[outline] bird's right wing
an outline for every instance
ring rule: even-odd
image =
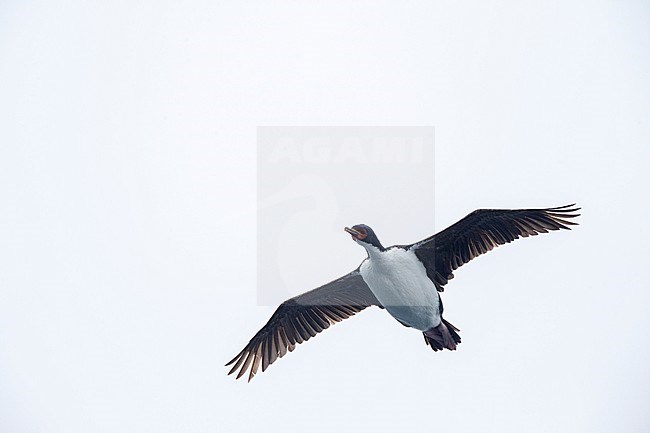
[[[261,364],[263,371],[277,359],[294,349],[296,345],[308,340],[330,326],[347,318],[370,306],[382,306],[366,284],[359,272],[356,270],[344,276],[320,287],[285,301],[279,306],[265,326],[260,329],[240,353],[231,360],[226,366],[234,364],[228,374],[231,374],[238,370],[237,380],[250,369],[248,380],[253,378]]]

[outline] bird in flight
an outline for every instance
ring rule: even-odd
[[[398,245],[385,248],[371,228],[363,224],[345,228],[355,242],[365,248],[368,256],[357,269],[329,283],[283,302],[267,322],[248,343],[226,366],[233,365],[228,375],[238,371],[237,380],[249,371],[248,382],[254,377],[260,366],[263,372],[275,361],[294,349],[296,345],[308,340],[332,325],[350,317],[370,306],[375,306],[384,309],[400,323],[423,332],[425,343],[435,351],[446,349],[454,351],[461,340],[457,328],[443,318],[443,305],[439,294],[460,266],[498,246],[520,238],[567,228],[578,224],[569,220],[578,216],[579,209],[573,204],[553,208],[508,210],[478,209],[439,233],[411,245]]]

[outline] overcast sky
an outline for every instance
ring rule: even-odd
[[[210,432],[301,431],[320,432],[647,432],[650,425],[650,320],[648,198],[650,147],[650,9],[645,1],[381,2],[206,1],[160,2],[3,1],[0,7],[0,431],[21,433]],[[224,366],[268,319],[275,307],[257,305],[257,130],[258,126],[426,126],[435,128],[435,184],[375,194],[362,208],[340,206],[329,220],[349,224],[364,222],[376,228],[384,245],[413,242],[449,225],[476,208],[546,207],[576,202],[584,208],[578,229],[521,240],[500,248],[460,268],[444,293],[445,317],[460,329],[463,341],[456,352],[433,353],[419,334],[374,308],[329,329],[280,360],[248,384],[227,376]],[[296,269],[287,282],[294,291],[308,290],[356,268],[365,252],[321,218],[309,226],[309,212],[295,216],[308,237],[282,254]],[[381,169],[365,172],[351,188],[361,194],[400,173]],[[420,196],[435,194],[434,216],[419,214]],[[394,205],[401,194],[413,197],[413,208]]]

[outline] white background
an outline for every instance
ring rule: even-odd
[[[368,2],[32,2],[4,1],[0,6],[0,432],[251,432],[255,431],[366,432],[425,431],[456,432],[646,432],[650,425],[648,218],[650,39],[646,1]],[[423,238],[479,207],[539,207],[578,202],[584,209],[580,228],[509,244],[461,268],[444,293],[445,316],[463,331],[458,352],[432,353],[418,332],[404,328],[380,310],[368,311],[329,330],[283,358],[249,384],[226,376],[222,364],[235,355],[274,310],[256,306],[255,240],[256,127],[260,125],[434,125],[436,129],[436,228],[414,224],[406,208],[401,222],[383,220],[380,203],[373,221],[386,245]],[[296,268],[318,259],[299,275],[306,290],[354,268],[364,256],[342,231],[334,249],[295,251]],[[317,227],[310,240],[320,241]]]

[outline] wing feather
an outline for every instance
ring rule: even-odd
[[[428,275],[439,291],[443,291],[446,283],[454,277],[453,272],[462,265],[500,245],[509,243],[521,237],[527,237],[558,230],[570,230],[570,226],[578,224],[569,220],[578,216],[579,209],[573,204],[554,208],[507,210],[483,209],[474,211],[456,223],[444,230],[420,242],[406,247],[412,248],[417,256],[424,264]]]
[[[228,374],[237,373],[237,379],[249,372],[248,381],[253,378],[261,365],[262,372],[277,360],[293,350],[296,345],[308,340],[334,324],[352,316],[370,306],[382,306],[372,293],[357,270],[323,286],[290,299],[281,304],[263,328],[258,331],[241,352],[225,365],[233,365]]]

